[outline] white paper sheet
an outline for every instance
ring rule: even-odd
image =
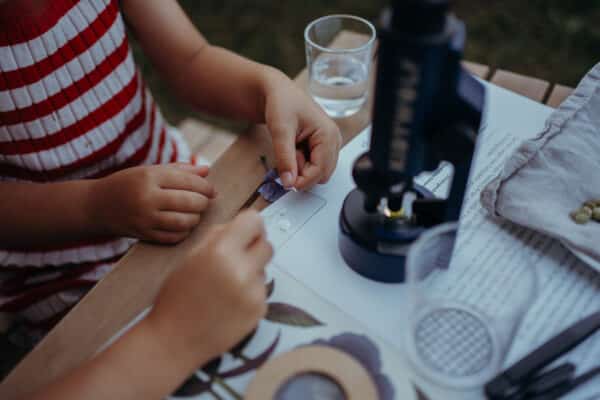
[[[381,400],[405,399],[410,400],[416,400],[417,396],[412,384],[407,378],[406,368],[399,353],[389,349],[388,345],[372,335],[367,329],[331,305],[324,301],[314,292],[300,283],[287,273],[276,265],[272,264],[269,268],[267,279],[274,282],[274,291],[268,301],[270,309],[275,304],[283,304],[294,307],[307,313],[319,321],[320,325],[316,326],[292,326],[271,321],[267,318],[261,322],[254,337],[245,347],[243,351],[243,356],[250,359],[257,357],[277,339],[278,343],[271,357],[287,352],[302,346],[309,345],[316,341],[328,341],[340,335],[351,335],[354,339],[361,338],[368,338],[377,353],[370,354],[381,363],[379,372],[385,376],[393,387],[393,395]],[[252,371],[226,380],[227,384],[241,394],[256,374]],[[221,372],[230,370],[241,365],[243,361],[226,354],[219,369]],[[213,388],[224,399],[234,399],[216,383]],[[211,399],[211,396],[197,397],[197,400]],[[198,376],[202,376],[202,372],[197,372]],[[374,375],[377,371],[371,371]]]
[[[482,296],[484,287],[493,287],[493,283],[516,272],[525,266],[538,267],[540,288],[536,302],[529,311],[521,326],[506,362],[511,363],[576,320],[600,308],[600,275],[576,259],[556,241],[508,223],[500,224],[489,219],[479,203],[479,194],[484,185],[496,174],[508,155],[523,139],[531,137],[541,130],[552,109],[494,86],[487,84],[488,90],[488,104],[461,219],[459,235],[452,268],[460,272],[456,287],[473,296]],[[351,166],[356,157],[367,148],[369,131],[365,130],[343,149],[336,172],[328,184],[314,188],[310,194],[326,201],[305,214],[308,219],[298,222],[302,227],[277,245],[275,262],[313,290],[361,322],[395,346],[400,347],[402,332],[406,327],[407,316],[400,311],[406,299],[405,287],[401,284],[382,284],[365,279],[348,268],[339,254],[337,243],[339,210],[346,195],[354,186],[351,176]],[[597,364],[600,359],[600,335],[595,335],[568,356],[578,364],[578,374]],[[420,178],[421,182],[441,196],[447,189],[447,174],[443,171]],[[573,399],[589,399],[600,395],[600,384],[597,379],[568,396]],[[279,207],[287,208],[307,194],[289,193],[275,204]],[[485,281],[474,281],[470,272],[475,269],[486,274],[477,273],[478,280],[485,276]]]
[[[319,344],[332,346],[332,338],[339,342],[341,336],[346,345],[343,351],[351,350],[350,355],[357,354],[364,355],[367,348],[371,363],[365,367],[370,375],[377,379],[376,384],[380,385],[382,380],[390,385],[385,391],[381,400],[417,400],[417,394],[412,382],[408,379],[410,375],[400,353],[396,351],[362,325],[324,300],[312,290],[299,282],[277,265],[270,264],[267,271],[267,279],[273,286],[273,290],[267,301],[269,310],[266,317],[260,323],[251,339],[239,351],[236,355],[229,353],[224,354],[215,372],[224,375],[232,375],[216,380],[200,368],[190,379],[196,380],[196,384],[189,387],[186,394],[168,396],[170,400],[183,399],[206,400],[219,399],[234,400],[242,397],[247,387],[254,378],[257,370],[264,364],[255,361],[269,351],[268,359],[318,341]],[[150,310],[141,313],[109,341],[99,352],[101,352],[145,317]],[[245,365],[253,365],[241,374],[231,372]],[[200,382],[210,382],[208,389]],[[304,203],[312,204],[310,199]]]

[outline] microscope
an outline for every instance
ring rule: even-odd
[[[340,213],[338,243],[341,254],[347,264],[359,274],[375,281],[393,283],[404,281],[406,256],[411,244],[427,229],[440,223],[458,220],[467,184],[485,99],[485,87],[460,66],[466,35],[464,23],[449,13],[449,0],[395,0],[391,8],[384,11],[378,31],[379,48],[370,149],[356,160],[353,167],[353,178],[357,187],[347,195]],[[437,198],[428,190],[414,182],[413,178],[422,172],[435,170],[443,160],[453,165],[452,185],[447,199]]]

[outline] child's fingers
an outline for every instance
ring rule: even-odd
[[[244,250],[251,246],[254,242],[266,234],[265,233],[264,224],[261,216],[256,211],[250,210],[246,210],[239,214],[227,227],[226,238],[233,241],[232,245],[240,249]]]
[[[315,185],[321,178],[321,168],[317,165],[309,161],[305,164],[303,169],[300,175],[297,180],[296,187],[298,189],[307,189]]]
[[[166,171],[161,178],[159,184],[162,189],[183,190],[199,193],[211,198],[215,197],[216,193],[213,185],[205,179],[194,174],[186,173],[173,169],[170,171]]]
[[[161,211],[173,211],[185,213],[201,213],[209,206],[209,199],[204,195],[195,192],[180,190],[163,190],[160,195],[159,206]]]
[[[306,158],[303,151],[301,150],[296,150],[296,155],[297,167],[300,175],[306,163]]]
[[[267,264],[271,259],[273,255],[273,247],[264,237],[254,242],[248,250],[248,254],[253,261],[253,265],[261,275],[265,269]]]
[[[295,123],[290,122],[288,123],[275,123],[269,124],[270,131],[271,129],[273,146],[277,162],[277,168],[284,187],[288,188],[294,186],[294,183],[298,174],[295,154],[296,150],[295,142],[297,127]]]
[[[200,166],[198,171],[198,175],[204,178],[205,178],[209,175],[210,171],[210,168],[207,166]]]
[[[182,232],[189,231],[199,224],[201,218],[199,214],[191,213],[184,213],[169,211],[162,211],[157,216],[153,228],[156,230],[172,232]]]
[[[190,233],[190,231],[180,232],[172,232],[155,229],[151,231],[146,239],[154,242],[166,244],[175,244],[180,242],[184,240]]]
[[[334,162],[327,158],[325,146],[320,144],[311,149],[310,160],[305,165],[301,172],[296,185],[300,189],[306,189],[312,186],[329,176],[330,172],[335,166]]]
[[[314,148],[311,155],[311,160],[314,156],[316,164],[320,164],[322,168],[321,177],[318,183],[322,184],[327,183],[329,179],[334,172],[336,167],[339,154],[339,149],[341,145],[341,137],[339,133],[335,134],[332,133],[328,135],[324,135],[323,142]]]
[[[205,177],[209,175],[210,169],[209,167],[205,165],[201,166],[193,165],[195,164],[179,163],[173,163],[167,165],[178,168],[180,170],[200,175],[200,176]]]

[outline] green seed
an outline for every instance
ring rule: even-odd
[[[573,220],[578,224],[586,224],[590,219],[591,215],[590,215],[580,210],[579,210],[572,212],[570,215]]]
[[[600,222],[600,207],[595,207],[593,210],[592,217],[594,220]]]
[[[586,214],[590,217],[592,216],[593,212],[593,208],[587,206],[583,206],[579,211],[580,212],[582,212]]]

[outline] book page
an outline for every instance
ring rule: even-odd
[[[479,202],[479,194],[484,186],[497,175],[510,153],[525,139],[533,137],[541,130],[552,109],[486,83],[488,90],[488,103],[461,218],[456,248],[451,267],[455,282],[444,290],[460,291],[461,295],[476,301],[495,301],[499,309],[503,306],[502,296],[510,296],[510,292],[494,293],[495,283],[510,277],[514,279],[525,268],[536,268],[539,291],[518,330],[504,365],[510,364],[570,324],[600,308],[600,274],[580,262],[556,241],[519,226],[490,219]],[[309,194],[323,199],[319,209],[306,220],[299,221],[291,236],[277,248],[275,259],[277,264],[325,298],[384,338],[395,347],[402,348],[402,334],[408,323],[408,318],[403,307],[407,301],[406,287],[402,284],[384,284],[365,279],[346,266],[338,251],[337,242],[339,213],[345,196],[354,186],[351,176],[352,163],[360,153],[368,149],[368,129],[356,138],[342,150],[338,167],[329,184],[312,189]],[[600,360],[600,335],[595,335],[567,356],[577,364],[577,374],[584,372]],[[420,176],[418,180],[441,197],[448,191],[449,169],[443,168],[435,172]],[[600,394],[600,385],[595,380],[572,394],[567,398],[586,399]],[[288,202],[299,202],[300,193],[289,193],[275,204],[286,209]],[[268,232],[278,228],[271,223]]]
[[[341,351],[358,360],[375,385],[381,400],[417,400],[418,396],[400,353],[372,333],[368,329],[322,299],[319,295],[299,282],[275,264],[270,264],[267,269],[267,313],[253,332],[231,350],[194,372],[168,399],[180,399],[210,400],[215,399],[234,400],[243,398],[248,386],[255,378],[257,371],[279,355],[310,345],[319,345]],[[145,317],[149,309],[140,314],[108,342],[99,352],[101,352]],[[308,390],[316,391],[316,396],[326,389],[316,384],[305,384]],[[335,376],[330,378],[335,382]]]

